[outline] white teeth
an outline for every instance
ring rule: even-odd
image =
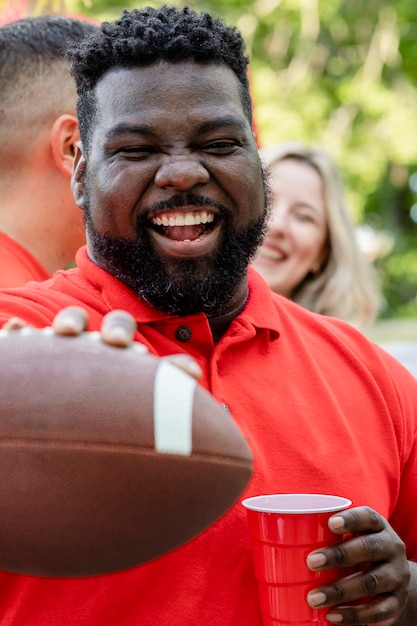
[[[283,259],[284,257],[285,256],[277,251],[272,251],[268,249],[261,247],[260,251],[259,252],[260,256],[270,259],[274,261],[279,261]]]
[[[152,218],[152,223],[158,226],[189,226],[214,222],[214,214],[206,211],[201,211],[199,212],[176,213],[172,214],[162,215]]]

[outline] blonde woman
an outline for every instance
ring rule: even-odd
[[[318,313],[344,319],[362,327],[370,325],[376,319],[381,303],[379,284],[375,270],[361,251],[356,240],[354,225],[345,201],[344,193],[339,173],[330,155],[321,148],[308,146],[302,143],[285,143],[261,149],[262,160],[270,166],[273,200],[271,217],[266,238],[253,265],[265,279],[273,290]]]

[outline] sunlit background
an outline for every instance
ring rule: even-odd
[[[255,117],[259,145],[264,146],[284,140],[302,140],[323,145],[333,155],[341,170],[345,182],[348,201],[357,224],[359,242],[380,271],[386,303],[382,317],[416,317],[417,305],[417,1],[410,0],[196,0],[188,2],[167,2],[177,6],[187,6],[216,13],[237,26],[244,35],[252,61],[250,78],[255,107]],[[118,18],[122,9],[161,4],[156,2],[104,0],[0,0],[0,23],[23,16],[50,13],[85,16],[97,20]]]

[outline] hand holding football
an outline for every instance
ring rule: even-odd
[[[0,499],[2,506],[0,521],[0,569],[17,573],[54,576],[87,576],[120,570],[145,562],[175,548],[195,536],[225,512],[241,494],[251,475],[251,453],[236,424],[209,393],[198,385],[195,380],[167,361],[150,355],[138,343],[124,350],[102,343],[99,333],[83,333],[75,337],[58,336],[50,329],[38,330],[0,331]]]

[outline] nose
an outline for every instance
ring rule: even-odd
[[[197,159],[182,155],[180,156],[170,156],[163,162],[157,171],[154,180],[155,184],[161,188],[168,188],[170,187],[181,190],[188,190],[198,185],[203,185],[207,183],[210,177],[209,173],[202,163]]]
[[[286,226],[286,217],[285,212],[281,211],[273,210],[268,224],[268,228],[270,232],[276,233],[280,233],[285,230]]]

